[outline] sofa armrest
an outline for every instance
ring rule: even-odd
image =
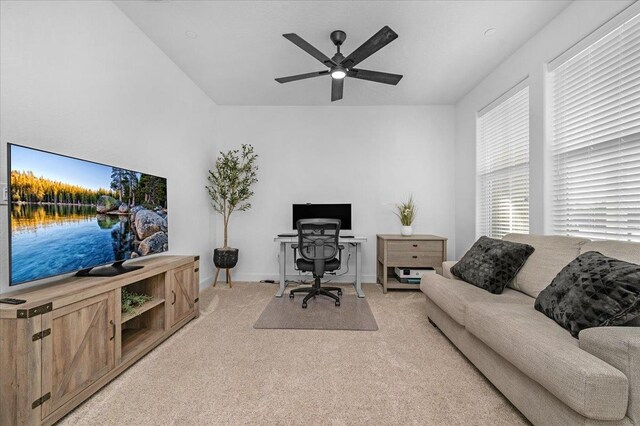
[[[452,274],[450,270],[452,266],[456,264],[458,262],[456,261],[444,261],[442,265],[442,273],[445,278],[460,280],[460,279]]]
[[[634,424],[640,424],[640,327],[625,327],[596,327],[583,330],[579,335],[579,347],[621,371],[629,380],[629,402],[627,414]]]

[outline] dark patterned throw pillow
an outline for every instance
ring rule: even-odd
[[[602,255],[600,252],[590,251],[582,254],[562,269],[547,288],[540,293],[535,302],[535,308],[569,331],[576,339],[581,330],[592,327],[623,325],[640,315],[640,266]]]
[[[469,283],[495,294],[501,294],[504,289],[515,277],[528,258],[534,251],[534,247],[526,244],[512,242],[494,239],[483,236],[476,242],[462,258],[450,269],[453,275]]]

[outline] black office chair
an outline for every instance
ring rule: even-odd
[[[303,300],[302,308],[307,308],[307,303],[309,299],[318,295],[323,295],[335,299],[335,306],[340,306],[341,289],[337,287],[321,287],[321,280],[325,272],[335,271],[340,268],[342,246],[338,245],[341,221],[337,219],[299,219],[296,224],[298,233],[298,244],[293,246],[294,250],[294,257],[297,269],[308,272],[312,272],[315,281],[312,287],[297,288],[290,291],[289,296],[292,300],[295,293],[308,293]],[[297,250],[299,250],[301,258],[297,258]],[[337,296],[333,292],[337,292]]]

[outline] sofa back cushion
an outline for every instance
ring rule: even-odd
[[[536,299],[538,294],[549,285],[559,272],[579,255],[581,247],[589,241],[585,238],[561,236],[552,236],[521,234],[508,234],[503,239],[509,241],[532,245],[535,249],[517,275],[515,280],[508,286],[522,292]]]
[[[606,240],[608,241],[589,241],[580,247],[580,254],[590,251],[596,251],[606,256],[615,258],[627,262],[638,264],[640,264],[640,243]]]

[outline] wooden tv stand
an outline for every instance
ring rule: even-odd
[[[24,299],[28,302],[21,305],[0,305],[0,425],[49,425],[54,423],[102,387],[191,320],[198,317],[199,256],[158,256],[131,262],[144,268],[114,277],[72,277],[48,286],[7,293],[0,296]],[[121,313],[121,291],[125,287],[133,291],[150,295],[154,298],[137,309],[134,314]]]

